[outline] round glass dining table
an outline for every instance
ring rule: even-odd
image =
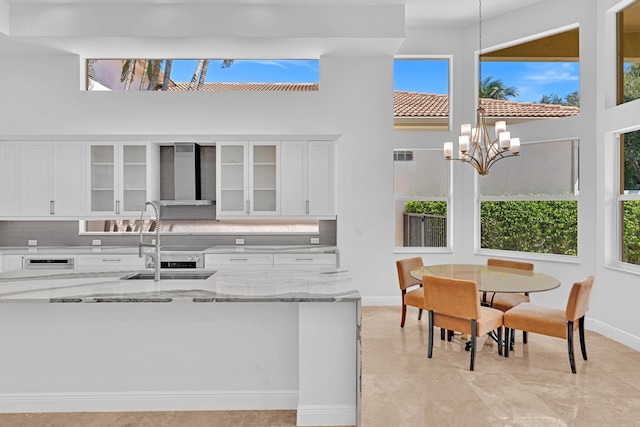
[[[411,276],[418,280],[422,281],[423,276],[436,276],[474,281],[478,284],[479,291],[486,292],[513,293],[523,293],[547,291],[559,287],[561,283],[558,279],[540,272],[527,271],[506,267],[490,266],[479,264],[441,264],[439,265],[429,265],[410,271]]]

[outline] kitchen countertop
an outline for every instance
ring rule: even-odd
[[[143,303],[192,302],[196,303],[213,302],[324,302],[357,301],[361,298],[347,271],[339,269],[253,270],[218,270],[208,279],[180,279],[155,281],[151,280],[124,280],[123,277],[136,272],[153,272],[148,270],[96,271],[80,272],[70,271],[34,271],[16,270],[0,274],[0,304],[16,302],[69,303],[132,302]],[[173,270],[162,270],[163,274]]]
[[[90,254],[117,255],[138,255],[138,245],[134,246],[59,246],[11,247],[0,247],[0,254],[13,255],[79,255]],[[339,249],[335,246],[319,245],[241,245],[235,246],[231,245],[214,245],[204,250],[205,254],[252,253],[294,253],[298,254],[329,253],[337,253]],[[149,247],[144,250],[149,251]]]

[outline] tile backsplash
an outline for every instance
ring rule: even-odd
[[[78,221],[0,221],[0,247],[28,246],[28,240],[37,240],[37,246],[91,246],[94,239],[100,239],[102,246],[134,246],[138,244],[139,238],[137,234],[129,235],[102,235],[80,234]],[[234,245],[237,238],[243,238],[246,245],[309,245],[311,237],[320,238],[320,245],[336,245],[336,220],[324,220],[319,222],[319,234],[284,234],[252,235],[248,234],[200,235],[180,235],[162,234],[162,243],[168,245]]]

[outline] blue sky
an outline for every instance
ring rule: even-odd
[[[482,74],[483,78],[490,76],[502,80],[505,85],[514,87],[518,89],[519,95],[511,100],[526,102],[539,102],[543,95],[555,94],[562,98],[574,91],[579,91],[579,62],[483,62],[482,67]],[[394,70],[394,89],[401,90],[440,94],[448,93],[448,62],[444,60],[396,60]]]
[[[315,83],[319,82],[319,60],[236,60],[229,68],[221,69],[222,60],[211,60],[207,73],[206,82],[266,82]],[[174,60],[172,64],[171,79],[177,82],[190,82],[199,60]]]
[[[579,90],[579,62],[483,62],[482,67],[483,77],[492,76],[503,81],[504,85],[516,87],[519,92],[518,97],[511,100],[527,102],[539,102],[543,95],[555,94],[562,98],[571,92]],[[222,60],[211,60],[207,75],[206,82],[319,82],[319,60],[236,60],[230,68],[220,69]],[[437,94],[444,94],[448,92],[448,60],[396,60],[394,68],[394,89]],[[198,60],[174,60],[171,74],[172,80],[180,82],[189,82],[197,65]]]

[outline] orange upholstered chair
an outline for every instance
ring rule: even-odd
[[[421,320],[422,312],[425,306],[424,301],[424,295],[421,281],[410,276],[410,271],[421,267],[424,265],[421,257],[415,257],[413,258],[405,259],[396,261],[399,284],[402,296],[402,310],[401,327],[404,327],[406,316],[407,305],[419,308],[418,319]]]
[[[583,280],[574,284],[569,295],[566,309],[550,308],[530,303],[522,303],[504,313],[504,325],[506,329],[506,340],[516,329],[567,339],[569,360],[572,372],[576,373],[573,345],[574,330],[579,329],[581,348],[583,359],[587,361],[586,347],[584,333],[584,326],[585,314],[588,309],[589,301],[594,279],[591,275]],[[505,356],[508,357],[508,345],[505,351]]]
[[[502,355],[502,336],[503,312],[490,307],[482,306],[477,283],[473,281],[462,280],[433,276],[423,276],[423,283],[425,294],[426,306],[429,318],[428,358],[432,358],[434,326],[471,335],[470,359],[470,371],[474,370],[477,338],[492,331],[497,331],[498,351]]]
[[[529,293],[495,293],[490,297],[491,305],[492,307],[505,312],[523,302],[530,302]],[[497,259],[487,259],[487,265],[490,266],[506,267],[529,271],[533,271],[534,267],[532,263],[527,262]],[[527,344],[527,332],[523,330],[523,342]],[[512,345],[514,337],[511,337]]]

